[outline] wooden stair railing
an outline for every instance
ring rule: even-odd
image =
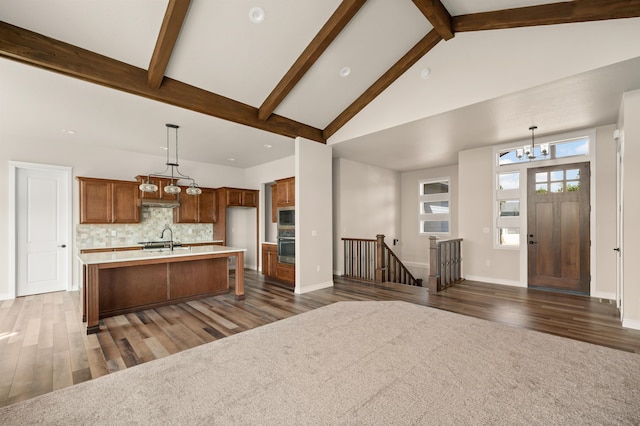
[[[342,238],[344,245],[344,263],[345,267],[344,276],[349,278],[380,283],[381,282],[391,282],[415,286],[422,286],[422,279],[415,278],[413,275],[384,241],[385,235],[377,235],[375,240],[369,239]]]
[[[436,236],[429,237],[430,243],[430,272],[428,282],[429,292],[434,293],[442,290],[464,280],[462,276],[462,239],[458,239],[437,241]]]

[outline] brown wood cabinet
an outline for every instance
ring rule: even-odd
[[[164,187],[168,185],[171,179],[153,177],[149,179],[149,182],[154,184],[158,186],[158,191],[152,193],[140,191],[140,199],[153,199],[174,200],[178,200],[178,194],[168,194],[164,191]],[[146,182],[148,176],[139,175],[135,177],[139,183]]]
[[[276,277],[277,279],[286,283],[292,286],[295,286],[295,265],[283,263],[278,262],[276,269]]]
[[[277,184],[272,184],[271,187],[271,194],[272,200],[271,208],[272,222],[275,223],[277,222]]]
[[[295,206],[295,177],[292,177],[284,179],[276,180],[276,186],[277,184],[276,193],[276,200],[277,207]]]
[[[262,243],[262,271],[263,275],[264,275],[276,278],[277,270],[277,245],[273,244]]]
[[[76,177],[80,184],[80,223],[85,224],[126,223],[139,223],[140,218],[139,213],[139,196],[138,183],[134,182],[102,179],[81,177]]]
[[[258,191],[256,190],[241,189],[235,188],[222,188],[226,196],[226,207],[257,207],[258,203]]]
[[[217,203],[216,190],[209,188],[202,188],[202,194],[198,195],[192,195],[186,194],[187,187],[181,187],[182,191],[179,195],[180,206],[174,209],[174,223],[215,223],[217,216]]]
[[[262,243],[262,274],[266,276],[280,281],[290,287],[295,287],[295,265],[292,264],[280,263],[278,259],[277,245],[274,244]]]
[[[199,223],[217,223],[217,194],[215,189],[206,188],[202,188],[202,193],[199,197]]]

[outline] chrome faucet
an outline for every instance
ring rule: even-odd
[[[169,224],[165,224],[165,226],[163,230],[162,231],[160,238],[163,239],[164,239],[164,234],[167,229],[170,233],[171,240],[170,241],[170,250],[173,251],[173,232]]]

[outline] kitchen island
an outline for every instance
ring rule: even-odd
[[[83,321],[87,321],[87,334],[97,333],[100,329],[99,320],[102,318],[225,293],[230,292],[229,271],[229,258],[236,257],[235,284],[235,295],[237,299],[244,299],[244,255],[246,249],[214,245],[182,247],[164,251],[149,251],[141,250],[89,253],[79,254],[78,257],[83,266],[84,275],[81,295],[83,303]]]

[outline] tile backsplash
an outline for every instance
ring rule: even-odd
[[[95,247],[116,246],[135,244],[141,241],[157,241],[161,240],[160,236],[166,224],[170,226],[173,232],[173,240],[187,242],[209,241],[213,240],[213,228],[216,224],[173,224],[173,209],[167,208],[142,207],[140,224],[76,224],[76,249]],[[170,233],[166,231],[164,240],[170,240]]]

